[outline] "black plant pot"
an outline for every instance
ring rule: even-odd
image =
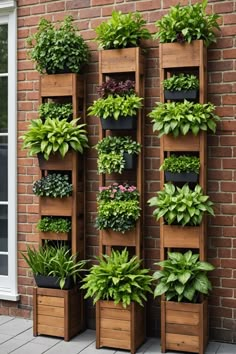
[[[188,182],[197,183],[198,181],[199,174],[195,173],[196,172],[182,173],[173,173],[166,171],[165,172],[165,181],[168,182],[172,181],[173,182]]]
[[[123,156],[125,161],[125,165],[124,169],[127,170],[132,170],[136,168],[137,164],[137,156],[136,154],[132,154],[124,153]]]
[[[34,275],[34,278],[36,283],[38,287],[60,289],[60,285],[59,278],[55,276],[48,276],[38,275]],[[63,290],[67,290],[73,288],[74,284],[73,280],[71,277],[67,277],[65,281],[65,286],[64,284]]]
[[[137,117],[135,116],[131,116],[133,117],[122,117],[117,120],[116,120],[113,118],[109,118],[105,119],[101,118],[100,120],[101,120],[102,129],[107,130],[132,130],[137,128]]]
[[[185,100],[196,100],[198,96],[198,90],[196,89],[197,90],[181,91],[174,91],[164,90],[165,99],[168,100],[172,100],[174,101],[187,99]]]

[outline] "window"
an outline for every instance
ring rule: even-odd
[[[17,291],[17,238],[16,217],[17,213],[16,196],[17,175],[16,170],[16,141],[17,137],[16,132],[17,127],[16,120],[16,16],[15,1],[9,0],[0,0],[0,167],[0,260],[0,299],[12,300],[15,301],[19,299]]]

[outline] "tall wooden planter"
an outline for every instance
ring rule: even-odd
[[[103,301],[101,300],[96,303],[96,348],[106,347],[123,349],[130,350],[131,354],[134,354],[138,348],[145,340],[145,309],[133,301],[125,310],[121,304],[115,305],[113,301]]]
[[[169,301],[162,301],[161,304],[161,349],[164,354],[168,350],[175,350],[183,352],[195,352],[200,354],[204,354],[205,349],[208,339],[208,327],[207,300],[202,301],[204,302],[198,304],[186,303],[181,303]]]

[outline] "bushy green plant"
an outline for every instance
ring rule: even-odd
[[[57,118],[61,120],[63,119],[70,120],[72,119],[73,113],[72,103],[64,104],[52,102],[48,102],[50,103],[43,103],[40,105],[38,110],[39,114],[39,118],[44,119],[50,118],[51,119]]]
[[[95,146],[98,152],[98,158],[97,162],[98,166],[98,174],[105,173],[122,173],[123,169],[124,169],[125,165],[124,153],[133,154],[139,154],[141,150],[141,144],[133,140],[128,136],[107,136],[97,143]]]
[[[121,185],[115,183],[110,186],[106,187],[101,187],[97,197],[98,207],[98,212],[96,220],[96,226],[99,230],[104,229],[111,229],[115,231],[123,233],[134,228],[138,219],[139,219],[140,215],[139,198],[139,194],[136,188],[127,184]]]
[[[179,252],[168,252],[168,259],[155,264],[162,267],[162,269],[157,271],[153,274],[154,279],[158,281],[154,291],[154,297],[158,296],[165,295],[167,301],[190,302],[195,303],[199,301],[199,294],[208,295],[210,290],[212,290],[211,284],[207,276],[207,272],[214,270],[214,266],[207,262],[203,261],[199,261],[199,254],[193,254],[190,250],[183,254]]]
[[[41,73],[45,73],[52,74],[65,72],[80,73],[84,64],[88,62],[89,52],[88,47],[83,38],[78,33],[78,28],[72,25],[73,20],[72,16],[66,16],[63,22],[59,25],[55,25],[50,21],[44,18],[41,18],[36,32],[27,39],[27,42],[30,47],[29,54],[31,59],[36,62],[36,69]]]
[[[33,193],[38,196],[55,198],[59,197],[61,198],[70,196],[72,194],[73,186],[69,181],[69,176],[67,175],[63,175],[59,173],[52,173],[34,182],[33,187]]]
[[[169,225],[173,224],[185,226],[186,225],[193,226],[200,225],[204,213],[208,213],[214,217],[214,211],[212,207],[213,203],[209,200],[209,196],[203,194],[203,191],[200,185],[195,186],[194,190],[191,190],[187,183],[181,188],[174,185],[170,183],[164,184],[163,190],[158,191],[156,196],[151,198],[148,202],[151,207],[157,207],[153,212],[153,216],[158,220],[163,217],[165,222]]]
[[[76,284],[77,279],[81,277],[81,272],[84,271],[84,267],[87,261],[83,260],[77,261],[76,259],[76,255],[71,255],[71,250],[66,246],[53,246],[46,243],[45,245],[41,246],[37,249],[27,246],[26,254],[22,252],[21,254],[28,265],[31,269],[34,275],[54,276],[59,278],[59,284],[62,290],[65,284],[66,278],[71,277]]]
[[[215,107],[213,104],[209,103],[203,104],[190,102],[186,100],[183,102],[158,103],[154,109],[148,114],[152,118],[153,126],[153,131],[158,131],[160,137],[166,134],[171,134],[175,137],[179,136],[180,134],[185,135],[189,132],[191,132],[196,135],[202,130],[204,131],[211,130],[214,134],[216,130],[216,122],[220,120],[219,116],[214,113]]]
[[[175,75],[175,74],[169,78],[165,79],[163,82],[163,86],[165,90],[174,91],[185,91],[194,90],[199,88],[199,81],[197,77],[195,75],[191,74],[186,74],[182,73],[178,75]]]
[[[178,156],[174,155],[170,155],[172,156],[165,158],[163,163],[160,167],[160,171],[161,170],[167,171],[173,173],[177,173],[188,172],[186,173],[194,172],[198,174],[199,173],[200,165],[200,161],[199,157],[195,156],[182,155]]]
[[[84,283],[81,288],[86,290],[85,298],[92,297],[94,305],[99,300],[114,300],[115,305],[121,303],[125,309],[132,301],[136,302],[143,306],[143,301],[147,301],[146,294],[148,293],[152,293],[151,285],[153,280],[149,273],[149,269],[142,268],[141,261],[135,256],[129,258],[128,252],[125,248],[122,252],[118,251],[112,250],[111,255],[104,255],[101,257],[97,257],[99,264],[92,266],[89,272],[83,280]]]
[[[216,36],[214,30],[216,29],[220,29],[217,21],[220,16],[217,14],[210,14],[206,13],[207,0],[203,0],[202,3],[199,2],[195,4],[181,7],[180,4],[175,6],[171,7],[170,11],[159,20],[155,24],[159,31],[154,35],[154,39],[160,38],[159,39],[161,43],[178,42],[186,42],[190,43],[194,40],[203,40],[208,47],[212,42],[216,42]]]
[[[97,35],[96,40],[101,48],[106,49],[112,49],[134,47],[139,46],[141,39],[147,39],[151,38],[150,32],[143,26],[147,23],[138,12],[132,13],[124,14],[120,11],[113,11],[111,19],[105,22],[102,22],[95,30]]]
[[[42,232],[47,232],[64,233],[68,233],[71,229],[71,220],[67,218],[55,217],[44,217],[38,221],[37,225],[37,229]]]

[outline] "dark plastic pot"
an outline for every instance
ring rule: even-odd
[[[132,154],[124,153],[123,156],[124,156],[125,164],[125,170],[132,170],[136,168],[137,162],[137,156],[136,154]]]
[[[173,173],[166,171],[165,172],[165,181],[168,182],[172,181],[173,182],[188,182],[197,183],[198,181],[199,174],[195,173],[196,172],[182,173]]]
[[[198,96],[198,90],[180,91],[174,91],[164,90],[165,99],[168,100],[172,100],[174,101],[187,99],[185,100],[196,100]]]
[[[34,278],[36,283],[38,287],[51,288],[60,289],[59,278],[60,277],[48,276],[38,275],[34,275]],[[65,281],[65,286],[64,284],[63,290],[67,290],[73,288],[74,284],[73,280],[71,277],[67,277]]]
[[[113,118],[109,118],[105,119],[101,118],[100,120],[101,120],[102,129],[107,130],[131,130],[136,129],[137,125],[137,117],[135,116],[131,116],[133,117],[122,117],[117,120],[116,120]]]

